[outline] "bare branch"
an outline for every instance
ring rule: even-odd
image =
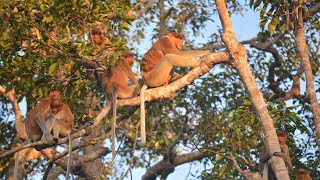
[[[174,160],[173,163],[171,163],[167,160],[162,160],[154,165],[148,169],[147,170],[145,174],[143,175],[142,179],[145,180],[153,180],[157,178],[157,176],[161,175],[163,171],[164,171],[169,168],[173,168],[182,164],[189,163],[187,162],[192,162],[198,160],[200,160],[204,158],[209,156],[208,150],[201,150],[203,151],[199,151],[181,155],[177,155]]]
[[[131,15],[135,16],[135,19],[137,19],[141,17],[144,13],[151,9],[152,5],[157,1],[155,0],[150,0],[143,9],[142,9],[134,14],[133,11],[139,7],[146,2],[146,0],[142,0],[142,1],[136,4],[129,10],[128,15],[131,16]]]
[[[5,88],[3,88],[0,84],[0,92],[2,92],[6,98],[7,97],[9,99],[12,105],[16,120],[15,126],[16,128],[16,130],[20,138],[25,139],[27,139],[28,138],[25,130],[24,122],[22,116],[22,114],[20,108],[18,104],[18,100],[16,96],[15,90],[13,89],[8,92],[9,93],[4,93],[6,92]]]

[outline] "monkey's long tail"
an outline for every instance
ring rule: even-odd
[[[14,168],[13,180],[17,180],[18,167],[19,161],[18,163],[19,155],[20,151],[19,150],[16,154],[16,156]]]
[[[69,147],[68,151],[69,155],[67,165],[66,180],[68,180],[70,171],[71,160],[72,156],[71,158],[72,147],[72,143],[71,134],[72,133],[68,134],[69,143]]]
[[[141,135],[141,145],[145,145],[146,141],[145,124],[145,90],[148,88],[146,84],[144,84],[141,89],[140,94],[140,99],[141,103],[140,110],[141,111],[140,115]]]
[[[16,154],[16,156],[14,168],[13,180],[17,180],[18,178],[17,179],[18,175],[18,167],[19,161],[18,163],[19,159],[19,155],[20,151],[19,150]],[[22,143],[21,143],[20,147],[24,146],[32,141],[31,140],[29,137],[27,140],[26,140]]]
[[[117,99],[117,95],[115,92],[112,96],[112,109],[113,113],[112,132],[112,159],[114,159],[116,154],[115,151],[115,141],[116,137],[115,137],[116,121],[116,107]]]

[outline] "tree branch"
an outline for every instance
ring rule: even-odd
[[[151,89],[147,89],[145,93],[145,101],[159,100],[160,99],[168,98],[170,99],[174,97],[177,91],[188,85],[197,78],[209,71],[215,64],[226,62],[229,60],[228,54],[224,52],[220,52],[216,53],[213,53],[202,58],[199,60],[202,60],[201,64],[190,71],[187,74],[176,81],[166,86]],[[89,125],[89,126],[71,135],[71,138],[74,139],[82,136],[89,133],[94,129],[109,112],[111,108],[110,102],[106,107],[103,108],[99,114],[95,117],[93,121],[93,125]],[[0,158],[4,157],[21,150],[27,148],[39,146],[44,146],[42,145],[48,146],[48,143],[44,141],[39,141],[34,143],[30,143],[22,147],[19,147],[3,153],[0,153]],[[140,104],[140,97],[135,97],[135,98],[120,100],[117,101],[117,106],[132,106]],[[68,142],[68,137],[60,138],[58,144],[62,144]]]
[[[259,120],[262,126],[263,131],[266,135],[266,143],[269,149],[268,153],[272,154],[275,152],[281,152],[280,146],[278,140],[272,118],[270,116],[261,92],[258,87],[252,74],[248,64],[247,59],[246,51],[245,47],[238,42],[231,21],[229,14],[227,10],[225,0],[215,0],[221,23],[223,27],[222,41],[226,45],[231,57],[231,63],[236,70],[237,70],[246,89],[251,102],[255,110]],[[283,159],[276,156],[272,156],[271,160],[272,168],[276,175],[277,179],[281,179],[288,180],[290,179]]]
[[[203,151],[199,151],[181,155],[177,155],[174,160],[173,163],[170,163],[169,160],[162,160],[151,167],[150,167],[142,177],[143,180],[154,180],[160,175],[165,171],[169,168],[173,168],[182,164],[189,163],[187,162],[192,162],[198,160],[200,160],[204,158],[209,156],[208,151],[209,150],[201,150]]]
[[[259,43],[257,42],[258,38],[254,38],[250,40],[242,42],[244,43],[242,44],[250,44],[250,46],[263,51],[268,52],[272,54],[275,60],[270,66],[269,69],[268,82],[269,80],[269,88],[277,95],[276,98],[282,97],[280,98],[283,100],[287,100],[291,98],[300,96],[300,79],[302,75],[302,71],[299,69],[293,80],[291,89],[287,92],[283,91],[279,86],[279,82],[275,80],[275,68],[281,66],[282,58],[278,51],[273,45],[276,42],[282,37],[282,34],[278,34],[272,41],[265,42],[263,43]]]
[[[131,16],[131,15],[135,16],[135,19],[137,19],[141,17],[144,13],[151,9],[152,5],[157,1],[155,0],[150,0],[146,5],[146,6],[139,11],[134,14],[133,11],[139,7],[146,2],[146,0],[142,0],[142,1],[137,3],[129,10],[128,15]]]
[[[22,116],[22,114],[20,108],[18,104],[18,100],[16,96],[15,90],[13,89],[8,92],[9,93],[4,93],[6,92],[5,88],[3,88],[0,84],[0,92],[2,92],[6,98],[7,97],[9,99],[12,105],[16,120],[15,127],[18,134],[20,138],[25,139],[27,139],[28,138],[25,130],[24,122]]]

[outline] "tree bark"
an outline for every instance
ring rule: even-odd
[[[298,13],[298,21],[295,40],[299,53],[300,53],[302,66],[306,77],[306,86],[308,94],[310,98],[311,107],[313,114],[316,130],[316,138],[318,146],[319,149],[320,147],[320,110],[319,103],[318,103],[315,89],[314,84],[314,77],[312,73],[312,69],[310,63],[309,55],[308,50],[308,46],[307,46],[305,37],[304,32],[302,5],[303,4],[299,4]]]
[[[243,83],[244,83],[250,99],[259,119],[262,126],[263,131],[266,137],[266,143],[269,149],[269,153],[271,156],[271,165],[277,179],[286,180],[290,180],[287,169],[283,160],[281,157],[273,156],[274,152],[281,152],[280,146],[277,137],[275,128],[273,124],[273,121],[269,114],[266,106],[261,92],[255,82],[255,79],[250,70],[249,67],[246,56],[246,51],[245,47],[238,42],[236,38],[235,34],[226,6],[225,1],[221,0],[216,0],[217,9],[219,14],[220,19],[223,27],[223,31],[222,40],[226,46],[231,58],[230,62],[233,66],[239,73]]]
[[[208,155],[207,151],[199,151],[191,153],[176,156],[173,163],[170,163],[169,160],[162,160],[154,165],[148,169],[147,170],[145,174],[143,175],[142,179],[145,180],[154,180],[165,171],[168,169],[171,169],[182,164],[189,163],[187,162],[192,162],[196,160],[200,160],[206,157],[208,157]]]

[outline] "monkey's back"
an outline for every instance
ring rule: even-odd
[[[174,43],[169,39],[173,37],[169,37],[165,36],[154,43],[153,45],[147,52],[143,57],[141,64],[141,70],[145,71],[143,72],[148,72],[152,70],[154,67],[155,66],[160,63],[163,58],[166,54],[174,54],[180,51],[175,47]]]
[[[131,71],[130,66],[123,61],[124,60],[118,59],[119,63],[118,63],[113,67],[109,67],[104,73],[102,77],[102,88],[103,90],[106,94],[108,99],[111,101],[112,95],[112,93],[116,92],[117,93],[122,90],[124,90],[128,88],[128,84],[129,80],[127,73],[127,71]]]

